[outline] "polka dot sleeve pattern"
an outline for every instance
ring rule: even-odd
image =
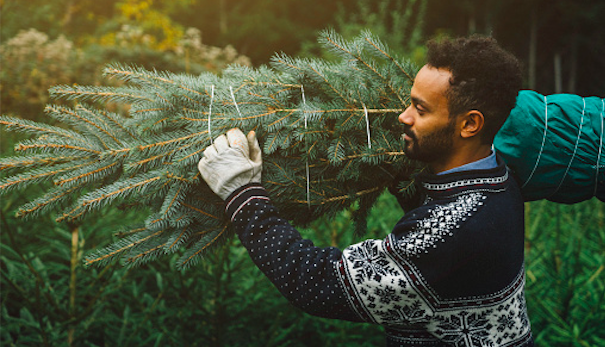
[[[242,243],[247,249],[253,261],[287,299],[294,305],[310,314],[322,317],[354,321],[363,320],[351,306],[337,276],[336,263],[340,260],[342,252],[335,247],[323,248],[315,247],[311,241],[302,239],[298,231],[278,215],[276,209],[270,202],[264,189],[259,184],[250,184],[239,189],[226,200],[226,210]]]

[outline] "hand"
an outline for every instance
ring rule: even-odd
[[[260,182],[261,178],[262,164],[262,154],[254,131],[249,132],[246,137],[241,130],[235,128],[228,131],[226,135],[222,135],[216,138],[213,144],[212,144],[205,149],[203,158],[199,161],[198,168],[202,176],[212,190],[220,197],[224,200],[234,191],[238,188],[252,182]]]
[[[393,180],[387,188],[392,195],[395,196],[399,204],[406,213],[422,205],[422,201],[424,198],[420,187],[416,180],[417,175],[425,169],[419,169],[409,168],[396,174]]]

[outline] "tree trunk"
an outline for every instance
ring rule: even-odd
[[[497,10],[494,7],[494,5],[492,1],[487,1],[485,5],[485,29],[484,31],[486,36],[493,36],[493,11]]]
[[[227,9],[227,3],[226,5],[227,0],[220,0],[219,7],[219,12],[220,10],[219,17],[219,25],[220,33],[223,35],[227,34],[228,30],[227,17],[227,12],[226,7]]]
[[[70,24],[72,19],[72,17],[76,9],[76,5],[74,1],[70,0],[67,4],[65,10],[64,15],[61,21],[61,25],[63,28],[67,28]]]
[[[531,12],[530,23],[530,39],[529,46],[528,69],[528,81],[529,89],[535,90],[536,86],[536,65],[537,43],[537,27],[538,29],[537,20],[535,6],[532,6]]]
[[[559,94],[563,92],[563,90],[562,83],[563,85],[562,79],[561,54],[562,53],[558,52],[554,54],[554,67],[555,89],[555,93]]]
[[[476,25],[476,19],[473,11],[470,15],[468,25],[468,32],[469,34],[473,34],[477,32]]]
[[[71,241],[71,250],[70,273],[70,281],[69,288],[70,292],[69,299],[69,315],[71,319],[75,318],[76,314],[76,292],[77,276],[76,272],[79,261],[78,253],[79,253],[79,226],[70,225],[71,233],[72,236]],[[68,330],[68,346],[73,346],[74,340],[75,330],[75,326],[72,324]]]
[[[570,69],[567,90],[568,93],[575,93],[576,88],[577,70],[577,57],[578,45],[577,32],[574,32],[571,38],[572,42],[571,46]]]

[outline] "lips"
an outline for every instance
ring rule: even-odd
[[[403,140],[408,143],[411,141],[413,141],[415,138],[415,136],[411,133],[407,131],[403,131],[405,132],[401,135],[402,140]]]

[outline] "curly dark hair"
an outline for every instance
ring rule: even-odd
[[[521,88],[522,80],[520,63],[513,55],[500,47],[494,38],[475,35],[467,38],[432,40],[428,42],[427,64],[435,68],[443,68],[448,70],[452,73],[452,77],[447,95],[449,109],[451,117],[472,110],[477,110],[483,113],[485,120],[484,128],[481,139],[485,143],[491,143],[497,132],[504,123],[515,104],[517,95]]]

